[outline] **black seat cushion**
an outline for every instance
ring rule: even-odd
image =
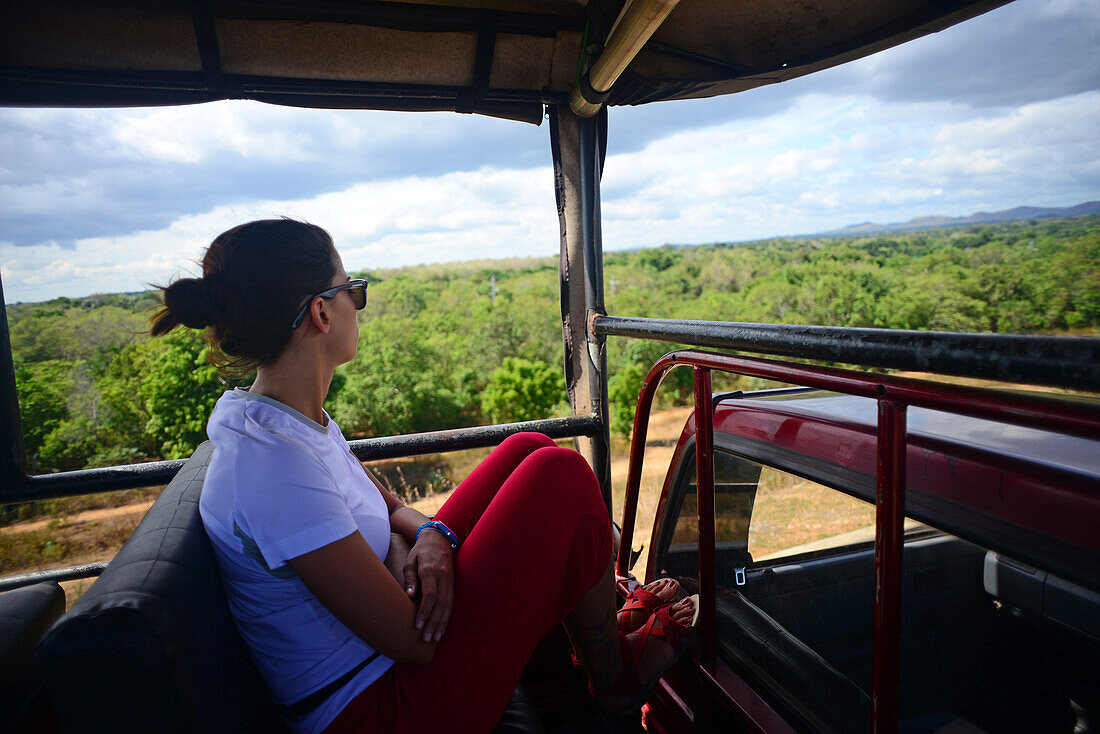
[[[97,582],[45,636],[35,653],[38,662],[65,732],[119,731],[136,732],[229,732],[286,730],[235,628],[220,581],[213,552],[199,517],[198,501],[212,446],[205,442],[169,484]]]
[[[32,653],[37,642],[65,610],[65,593],[56,582],[48,582],[0,593],[0,731],[6,731],[32,701],[41,687],[41,680],[32,669]]]
[[[517,686],[505,711],[494,730],[492,734],[545,734],[545,730],[530,699],[522,687]]]

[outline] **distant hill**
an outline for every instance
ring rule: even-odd
[[[1056,208],[1021,206],[1006,210],[994,212],[980,212],[964,217],[955,217],[933,216],[915,218],[903,223],[881,224],[870,222],[852,225],[836,230],[806,236],[818,237],[859,235],[981,224],[1068,217],[1093,214],[1100,214],[1100,201],[1092,201],[1065,208]]]

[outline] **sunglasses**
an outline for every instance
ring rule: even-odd
[[[368,280],[356,279],[313,295],[306,302],[298,313],[291,325],[292,330],[297,328],[303,321],[314,298],[332,299],[341,291],[348,291],[356,310],[362,310],[365,306]]]

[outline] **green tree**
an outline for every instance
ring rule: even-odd
[[[103,306],[95,308],[72,307],[62,311],[42,310],[21,319],[13,325],[11,332],[13,351],[28,361],[61,360],[87,360],[93,374],[102,374],[114,354],[137,337],[146,326],[144,317],[115,306]]]
[[[88,417],[82,414],[77,414],[62,421],[44,439],[40,450],[41,468],[53,471],[68,471],[82,468],[94,464],[90,460],[96,453],[98,443],[96,427]]]
[[[143,397],[142,384],[146,361],[150,353],[159,347],[149,344],[147,339],[127,346],[116,355],[105,374],[98,381],[100,389],[100,431],[103,438],[103,445],[100,450],[105,456],[100,462],[109,462],[108,456],[127,456],[129,462],[160,455],[161,445],[146,429],[150,417]]]
[[[967,331],[1095,333],[1100,324],[1100,216],[875,235],[676,247],[606,253],[607,308],[610,313],[667,318]],[[359,356],[337,372],[325,404],[349,434],[391,434],[485,423],[494,408],[497,421],[547,415],[565,394],[559,371],[561,332],[555,257],[440,264],[370,273],[371,295],[362,315]],[[192,331],[153,341],[141,335],[153,297],[148,294],[114,294],[7,306],[27,453],[35,472],[186,455],[203,438],[210,408],[227,385],[207,362],[202,341]],[[628,431],[643,373],[676,344],[612,338],[607,345],[613,419],[617,432]],[[490,379],[509,357],[541,365],[554,394],[535,414],[517,414],[516,409],[539,402],[529,396],[492,397],[504,387]],[[667,375],[657,395],[658,406],[691,400],[692,370],[677,367]],[[753,386],[752,380],[725,381],[716,375],[715,389]]]
[[[551,417],[555,406],[565,398],[563,379],[560,374],[545,363],[518,358],[505,358],[501,367],[494,372],[481,396],[482,411],[495,423],[533,420]]]
[[[636,254],[633,259],[633,264],[657,272],[661,272],[667,270],[678,262],[680,258],[680,253],[674,250],[669,245],[661,248],[643,249]]]
[[[206,439],[206,425],[215,403],[228,386],[210,362],[208,348],[197,332],[180,329],[164,337],[146,342],[141,367],[142,372],[138,390],[148,416],[146,430],[157,445],[164,458],[183,458],[189,456],[199,444]]]
[[[390,435],[454,427],[461,424],[467,407],[463,392],[456,388],[454,372],[448,370],[446,359],[432,348],[423,335],[408,319],[387,317],[377,318],[365,325],[360,337],[357,356],[337,372],[345,377],[345,382],[330,404],[332,413],[343,430],[351,434]]]
[[[32,473],[54,469],[52,465],[42,459],[42,448],[48,436],[70,419],[68,404],[71,388],[72,364],[51,360],[34,364],[15,362],[16,381],[20,415],[23,430],[24,448]]]
[[[629,364],[622,368],[608,382],[609,407],[611,414],[611,431],[626,438],[630,435],[634,421],[637,402],[647,370],[640,364]]]

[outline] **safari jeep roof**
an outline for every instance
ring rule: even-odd
[[[519,0],[376,2],[341,0],[44,0],[4,3],[0,25],[0,106],[137,106],[183,104],[231,98],[313,107],[475,112],[539,123],[544,103],[563,102],[577,82],[583,54],[596,55],[625,3],[614,0]],[[997,0],[681,0],[611,90],[606,104],[619,105],[726,94],[786,80],[851,60],[947,27],[1004,3]]]

